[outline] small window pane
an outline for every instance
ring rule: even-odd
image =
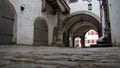
[[[69,3],[73,3],[79,1],[77,0],[69,0]]]

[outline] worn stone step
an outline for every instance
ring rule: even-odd
[[[89,46],[93,47],[111,47],[113,45],[111,44],[94,44]]]

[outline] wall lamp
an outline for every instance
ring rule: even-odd
[[[88,10],[92,10],[92,4],[90,2],[93,0],[86,0],[89,2],[88,6]]]
[[[88,5],[88,10],[92,10],[92,4],[90,2]]]

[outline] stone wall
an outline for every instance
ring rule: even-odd
[[[109,8],[110,18],[111,27],[112,41],[113,45],[119,46],[120,44],[120,13],[119,15],[120,8],[120,3],[119,5],[120,1],[120,0],[108,0],[108,4]]]

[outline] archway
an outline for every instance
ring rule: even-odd
[[[98,38],[98,32],[94,30],[89,30],[85,35],[85,47],[90,47],[91,43],[93,46],[93,44],[97,44]]]
[[[69,37],[77,35],[80,35],[81,37],[81,46],[84,47],[85,47],[85,40],[84,42],[85,38],[85,35],[88,30],[92,29],[97,31],[100,38],[101,35],[102,37],[102,26],[100,22],[100,18],[98,16],[91,12],[85,11],[79,11],[81,12],[76,12],[69,15],[65,18],[62,24],[63,32],[65,32],[66,30],[67,33],[65,37],[64,35],[66,34],[63,33],[63,42],[66,42],[65,45],[68,46],[70,42],[67,41],[69,41]]]
[[[0,0],[0,44],[15,44],[16,43],[17,35],[17,26],[15,25],[17,25],[16,21],[17,19],[17,15],[15,9],[11,3],[10,4],[9,0]]]
[[[77,48],[82,47],[81,40],[81,39],[80,35],[77,35],[73,36],[73,40],[72,38],[73,42],[72,40],[73,44],[72,43],[73,47]]]
[[[44,46],[48,45],[48,28],[46,20],[42,17],[37,17],[34,24],[34,45],[37,45]]]

